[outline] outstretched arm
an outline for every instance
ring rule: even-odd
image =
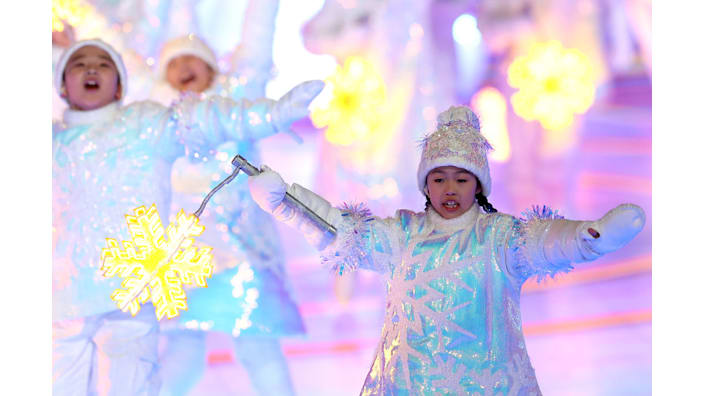
[[[249,78],[253,78],[255,73],[265,74],[267,78],[261,78],[265,82],[268,78],[273,66],[272,55],[275,21],[279,6],[279,0],[250,0],[246,8],[242,30],[241,41],[231,59],[232,68],[239,74],[243,74]]]
[[[622,247],[636,236],[644,226],[645,216],[642,208],[632,204],[622,204],[611,210],[597,221],[577,221],[567,220],[548,212],[539,214],[535,213],[526,220],[515,224],[513,235],[514,241],[506,246],[512,245],[511,253],[507,255],[509,271],[523,281],[536,274],[539,280],[548,275],[554,276],[558,272],[567,271],[572,268],[571,263],[590,261]]]
[[[271,214],[278,220],[300,231],[308,242],[322,252],[323,261],[330,265],[333,270],[340,273],[360,267],[383,272],[390,268],[392,256],[399,251],[399,240],[395,231],[397,222],[394,218],[382,220],[372,217],[370,212],[361,206],[336,208],[320,196],[296,184],[287,185],[278,173],[265,166],[261,175],[249,177],[250,191],[255,202],[265,211]],[[310,209],[337,230],[335,238],[326,238],[324,229],[316,226],[304,213],[285,201],[284,197],[287,192]]]
[[[307,242],[317,249],[322,250],[331,243],[334,236],[328,236],[327,230],[318,224],[299,208],[284,199],[287,193],[308,208],[326,222],[336,228],[340,223],[342,219],[340,210],[333,207],[324,199],[311,191],[304,188],[297,184],[287,185],[279,174],[268,167],[263,165],[262,174],[250,176],[249,185],[251,194],[255,202],[265,211],[273,215],[278,220],[302,232]]]
[[[292,123],[308,115],[308,105],[323,88],[324,82],[317,80],[300,83],[277,101],[263,98],[252,102],[245,100],[238,101],[215,95],[204,98],[198,95],[186,95],[176,102],[161,121],[165,123],[166,136],[173,136],[172,141],[183,144],[192,152],[202,156],[223,143],[229,141],[255,140],[267,137],[282,131],[287,131]]]

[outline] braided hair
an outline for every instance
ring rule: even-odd
[[[496,210],[488,201],[487,197],[485,196],[480,192],[476,193],[475,198],[477,202],[486,213],[492,213],[497,212],[497,208]]]
[[[498,211],[488,201],[487,197],[480,192],[478,192],[475,196],[478,205],[487,213],[493,213]],[[432,206],[430,199],[426,193],[425,198],[426,196],[425,208],[426,210]]]

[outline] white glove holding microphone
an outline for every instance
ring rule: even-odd
[[[277,172],[273,171],[267,165],[262,165],[260,174],[256,176],[250,176],[248,180],[251,195],[253,199],[262,209],[268,213],[273,214],[274,210],[282,203],[288,186]]]
[[[263,164],[260,175],[249,177],[248,182],[253,200],[265,211],[271,214],[276,219],[302,232],[307,241],[319,250],[323,250],[332,240],[328,239],[323,231],[314,225],[307,216],[295,207],[287,204],[284,199],[287,192],[327,222],[335,227],[341,222],[342,218],[340,210],[333,207],[325,199],[295,183],[289,187],[284,181],[279,174]]]
[[[603,254],[611,252],[621,248],[635,237],[643,228],[645,224],[645,214],[642,208],[633,204],[621,204],[608,212],[600,219],[592,222],[588,222],[581,232],[582,237],[596,253]]]

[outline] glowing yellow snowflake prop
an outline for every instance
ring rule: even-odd
[[[63,31],[64,27],[63,21],[67,22],[71,25],[75,26],[83,22],[89,14],[93,13],[92,7],[79,0],[52,0],[52,31]]]
[[[532,45],[528,54],[515,59],[508,69],[508,83],[519,91],[511,96],[511,102],[517,115],[529,121],[538,120],[546,130],[562,130],[571,125],[575,113],[582,114],[590,107],[594,100],[595,92],[595,79],[594,70],[586,55],[575,49],[566,49],[557,40]]]
[[[377,130],[383,121],[381,107],[386,105],[386,89],[383,79],[374,64],[365,58],[353,56],[346,58],[343,68],[338,67],[336,73],[329,77],[326,81],[332,88],[331,98],[327,105],[312,109],[311,120],[317,128],[328,126],[325,135],[328,141],[334,144],[345,146],[358,141],[364,141]]]
[[[106,277],[118,276],[125,279],[122,283],[123,289],[117,289],[111,294],[111,298],[123,312],[129,310],[133,316],[139,312],[141,304],[151,300],[155,307],[157,318],[178,316],[180,310],[187,310],[186,297],[182,286],[194,283],[200,287],[207,287],[206,281],[213,273],[211,247],[196,248],[193,244],[193,237],[198,236],[204,231],[204,227],[198,224],[198,218],[194,215],[186,215],[183,210],[179,211],[175,223],[170,224],[165,232],[155,205],[148,209],[144,206],[137,208],[134,216],[126,215],[127,223],[133,241],[123,241],[124,250],[121,250],[117,240],[107,237],[107,247],[102,250],[102,269]]]

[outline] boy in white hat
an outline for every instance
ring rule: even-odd
[[[106,42],[97,39],[79,41],[65,51],[56,67],[55,85],[68,104],[62,123],[54,124],[53,143],[53,391],[55,395],[103,394],[120,395],[157,394],[159,383],[156,373],[158,325],[152,308],[144,307],[136,317],[117,310],[109,295],[119,286],[119,279],[105,279],[100,272],[100,253],[107,237],[129,240],[125,216],[139,206],[155,203],[161,211],[169,209],[171,165],[189,146],[202,151],[228,140],[268,136],[288,127],[294,121],[307,115],[307,105],[322,88],[322,82],[313,82],[295,88],[286,95],[286,107],[276,101],[236,102],[226,98],[213,97],[206,101],[188,101],[170,109],[153,102],[137,102],[125,107],[120,104],[127,88],[127,76],[120,55]],[[207,122],[209,128],[182,135],[178,127],[184,120]]]
[[[244,16],[240,43],[229,59],[229,71],[221,70],[216,54],[201,38],[194,34],[190,34],[169,40],[162,48],[157,65],[155,99],[168,103],[179,98],[183,91],[209,95],[216,94],[233,98],[254,100],[265,96],[265,87],[272,76],[273,66],[272,54],[275,20],[279,4],[279,0],[258,0],[249,2]]]
[[[252,200],[247,187],[246,178],[242,177],[227,185],[214,196],[201,220],[206,229],[200,240],[214,248],[216,272],[210,280],[208,290],[193,290],[189,295],[189,309],[177,320],[162,324],[162,334],[167,340],[161,359],[162,395],[186,395],[201,378],[206,368],[206,336],[209,331],[232,335],[236,359],[247,371],[252,386],[259,395],[293,395],[294,391],[287,364],[279,341],[280,337],[302,335],[305,331],[301,315],[291,295],[278,233],[270,215],[260,209]],[[176,38],[164,44],[159,61],[157,74],[170,91],[162,89],[158,92],[169,98],[192,94],[206,96],[217,94],[233,98],[253,100],[264,97],[266,84],[271,76],[273,32],[278,0],[249,1],[245,14],[241,41],[231,60],[233,68],[228,75],[220,73],[216,56],[204,41],[194,35]],[[173,184],[172,209],[197,204],[204,194],[231,171],[230,161],[236,154],[259,159],[258,141],[251,139],[239,139],[222,144],[203,161],[196,162],[182,158],[175,163],[172,175]],[[202,185],[198,180],[208,181],[210,185]]]
[[[287,191],[337,228],[337,238],[328,246],[318,246],[323,252],[323,260],[340,272],[360,267],[388,273],[386,317],[375,357],[360,394],[420,394],[539,395],[540,391],[526,348],[522,331],[519,301],[521,286],[531,276],[543,277],[569,271],[572,263],[593,260],[626,244],[642,229],[645,219],[641,207],[629,204],[617,206],[597,221],[569,221],[546,208],[535,209],[523,219],[497,212],[486,200],[491,191],[491,180],[486,153],[490,146],[482,135],[476,115],[468,107],[452,107],[439,115],[437,129],[425,138],[418,173],[418,187],[428,200],[426,211],[419,213],[399,209],[394,217],[383,219],[371,217],[369,211],[360,206],[337,209],[315,194],[295,184],[288,186],[277,173],[267,169],[260,175],[249,179],[251,193],[258,204],[278,219],[294,226],[303,224],[302,215],[281,201]],[[321,232],[307,227],[302,230],[310,241],[319,241]]]
[[[176,38],[169,41],[164,45],[160,57],[157,75],[160,80],[164,80],[173,91],[173,96],[180,92],[190,92],[201,93],[210,89],[214,84],[219,69],[216,56],[212,49],[206,45],[204,41],[197,36],[190,34],[189,35]]]

